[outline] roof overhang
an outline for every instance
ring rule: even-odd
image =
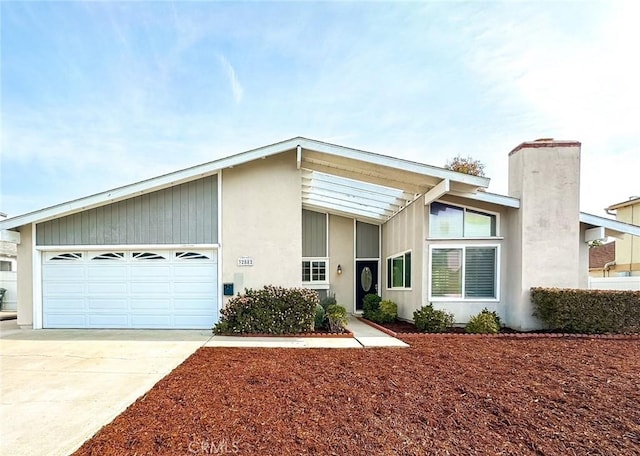
[[[629,234],[635,236],[640,236],[640,226],[626,223],[587,213],[580,212],[580,222],[591,228],[601,227],[605,230],[604,235],[612,237],[620,238],[625,234]]]
[[[610,206],[605,209],[607,211],[612,210],[616,210],[625,207],[633,205],[640,204],[640,197],[631,197],[626,201],[614,204]]]
[[[474,176],[420,163],[331,144],[300,137],[291,139],[171,173],[149,179],[0,221],[0,229],[16,228],[27,224],[41,222],[97,207],[215,174],[222,170],[260,159],[286,152],[295,151],[297,169],[301,170],[302,203],[304,207],[352,217],[372,222],[383,223],[407,205],[442,182],[447,181],[448,191],[468,197],[475,197],[486,199],[488,194],[477,191],[485,189],[491,181],[487,178]]]

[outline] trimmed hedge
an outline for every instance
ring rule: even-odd
[[[287,288],[272,286],[266,286],[260,290],[246,289],[244,294],[233,297],[221,311],[220,321],[213,328],[214,334],[292,334],[313,331],[316,314],[316,309],[319,304],[317,293],[313,290],[300,288]]]
[[[563,332],[595,334],[608,333],[633,333],[640,332],[640,291],[593,290],[546,288],[535,287],[531,289],[531,298],[534,308],[534,315],[542,320],[550,329]]]

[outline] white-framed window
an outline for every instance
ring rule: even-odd
[[[499,300],[500,245],[430,245],[429,252],[430,274],[429,272],[430,287],[429,296],[431,300],[440,301],[452,300],[495,301]]]
[[[306,284],[324,282],[328,282],[327,276],[328,262],[327,258],[303,258],[302,263],[302,282]]]
[[[486,212],[466,207],[458,206],[440,202],[434,202],[430,203],[429,224],[430,238],[439,238],[443,239],[454,238],[485,238],[497,236],[498,214]]]
[[[411,250],[387,257],[387,289],[411,289]]]

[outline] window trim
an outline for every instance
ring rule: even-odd
[[[501,244],[497,243],[465,244],[458,243],[452,244],[433,244],[429,245],[428,266],[428,301],[453,302],[500,302],[501,288]],[[466,254],[466,248],[495,248],[496,252],[495,297],[489,298],[475,297],[467,298],[465,296]],[[461,279],[462,283],[462,297],[449,297],[433,296],[432,277],[433,249],[462,249],[463,253],[462,258],[462,263],[463,267]]]
[[[385,286],[386,290],[391,291],[411,291],[413,282],[413,257],[412,248],[404,251],[398,252],[385,258],[386,273],[385,278]],[[389,265],[389,261],[394,262],[392,261],[397,258],[401,258],[403,262],[403,287],[394,287],[393,283],[389,283],[389,277],[390,272]],[[410,275],[411,285],[408,287],[404,286],[406,281],[406,274],[405,259],[407,253],[411,255],[411,268]]]
[[[441,200],[436,200],[429,203],[429,209],[427,213],[428,229],[428,239],[433,240],[446,240],[450,241],[457,240],[493,240],[502,239],[500,231],[500,213],[498,212],[482,209],[477,207],[454,203]],[[439,203],[462,209],[465,215],[467,210],[469,210],[492,216],[495,216],[496,224],[496,232],[495,236],[474,236],[464,237],[432,237],[431,210],[431,203]],[[463,216],[463,233],[464,231],[464,215]]]

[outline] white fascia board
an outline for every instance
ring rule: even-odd
[[[450,183],[449,179],[444,179],[439,183],[429,190],[424,196],[425,200],[424,202],[425,206],[438,199],[450,191]]]
[[[581,222],[594,227],[602,227],[607,230],[607,234],[615,237],[616,233],[623,234],[628,234],[636,236],[640,236],[640,226],[626,223],[587,213],[580,212],[579,220]]]
[[[321,142],[298,137],[300,146],[315,151],[357,160],[364,161],[379,165],[435,177],[468,184],[473,186],[487,188],[490,182],[489,178],[481,177],[453,171],[429,165],[374,153]]]
[[[453,191],[450,191],[449,194],[474,200],[503,206],[513,208],[520,209],[520,200],[517,198],[504,195],[496,194],[487,192],[479,191],[475,193],[469,193]]]
[[[299,137],[244,152],[214,161],[181,170],[135,183],[14,217],[0,221],[0,230],[19,227],[27,224],[40,222],[151,192],[199,178],[215,174],[220,170],[281,153],[290,150],[297,150],[297,146],[319,152],[364,161],[383,166],[441,178],[485,188],[489,185],[490,179],[456,172],[424,164],[331,144]]]

